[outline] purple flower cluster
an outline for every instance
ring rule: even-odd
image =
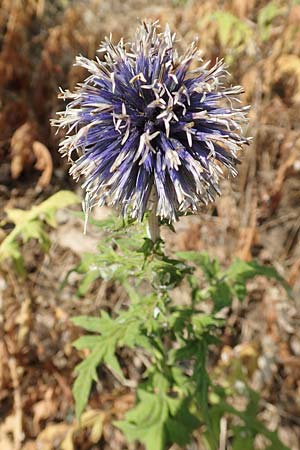
[[[219,182],[225,166],[232,175],[237,175],[236,166],[239,162],[235,154],[249,140],[241,134],[241,124],[246,121],[246,112],[248,108],[239,106],[240,100],[236,97],[244,91],[240,86],[227,87],[223,84],[228,74],[222,61],[218,61],[212,68],[208,63],[194,69],[190,68],[194,61],[201,61],[197,48],[193,43],[181,57],[174,47],[174,37],[167,26],[163,33],[157,33],[158,23],[143,23],[137,30],[135,42],[125,44],[122,39],[116,46],[107,38],[102,44],[99,51],[104,54],[102,59],[90,60],[81,56],[77,57],[76,64],[87,69],[90,74],[83,83],[78,84],[74,92],[62,92],[61,97],[72,100],[54,123],[59,128],[67,128],[67,135],[60,145],[60,152],[72,162],[70,173],[74,178],[85,177],[83,187],[86,191],[85,207],[87,211],[96,205],[108,204],[117,208],[122,214],[141,220],[148,209],[156,208],[156,215],[171,222],[177,219],[180,214],[198,211],[201,204],[210,202],[220,193]],[[153,195],[156,199],[155,203],[148,202]]]

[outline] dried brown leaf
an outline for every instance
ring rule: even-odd
[[[47,187],[50,183],[52,176],[53,168],[53,164],[51,155],[47,147],[39,141],[35,141],[32,148],[36,159],[35,168],[42,172],[42,174],[39,179],[37,183],[37,187],[42,188]]]
[[[54,389],[52,388],[48,388],[45,394],[44,399],[36,403],[33,408],[34,413],[33,422],[33,426],[36,434],[38,434],[39,430],[39,422],[43,419],[48,419],[53,415],[54,415],[57,410],[57,399],[55,399],[54,393]]]
[[[276,62],[276,70],[274,71],[275,77],[275,81],[280,81],[278,80],[283,79],[287,87],[292,86],[292,99],[296,104],[300,103],[300,57],[296,55],[292,55],[290,54],[286,55],[284,54],[279,57]],[[295,79],[295,84],[293,79],[291,79],[291,75],[294,75]],[[287,79],[286,77],[290,77]]]
[[[231,5],[232,10],[238,17],[243,18],[241,19],[247,18],[255,6],[256,0],[240,1],[242,0],[232,0]]]
[[[85,428],[90,429],[89,439],[91,443],[96,444],[98,443],[102,435],[103,425],[107,415],[107,413],[101,410],[89,410],[83,414],[79,423],[76,421],[74,425],[70,428],[65,438],[61,444],[61,450],[75,450],[73,442],[73,437],[75,433]]]
[[[293,287],[296,283],[298,281],[299,283],[300,275],[300,258],[296,259],[292,266],[290,270],[288,281],[291,286]]]
[[[36,439],[36,444],[38,449],[48,450],[52,450],[57,447],[62,441],[65,437],[71,425],[64,423],[56,423],[58,424],[49,423],[44,430],[40,432]]]
[[[30,329],[31,322],[32,316],[31,306],[32,306],[31,300],[28,296],[22,303],[20,312],[17,317],[15,322],[19,325],[18,336],[17,338],[19,347],[21,348],[24,344],[27,339]]]
[[[11,139],[11,174],[13,179],[18,178],[25,168],[29,167],[33,165],[35,159],[32,148],[34,142],[36,138],[36,126],[31,122],[26,122],[15,131]]]

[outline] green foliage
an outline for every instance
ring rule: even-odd
[[[222,48],[227,52],[225,57],[227,64],[231,64],[236,56],[246,49],[249,43],[251,44],[253,37],[253,30],[247,22],[240,19],[231,13],[224,11],[217,11],[212,15],[212,19],[216,20],[217,24],[218,37]]]
[[[139,440],[146,445],[147,450],[164,450],[166,444],[170,444],[175,442],[182,446],[188,443],[190,434],[199,424],[198,420],[189,412],[188,402],[179,398],[172,397],[163,392],[151,393],[141,389],[137,393],[138,404],[127,413],[124,421],[120,421],[115,423],[125,434],[129,441]]]
[[[248,24],[229,12],[222,11],[217,11],[212,17],[217,20],[218,25],[218,33],[220,42],[222,47],[226,48],[230,47],[238,50],[241,46],[242,48],[252,36],[252,31]]]
[[[74,345],[79,350],[85,348],[91,350],[90,355],[76,367],[75,372],[77,377],[73,387],[73,391],[76,403],[76,414],[79,418],[87,403],[93,381],[97,381],[97,368],[102,361],[120,377],[123,378],[123,374],[117,358],[115,354],[117,348],[125,346],[132,348],[136,345],[142,345],[147,348],[150,348],[147,337],[141,333],[141,326],[144,320],[147,319],[147,327],[151,326],[151,317],[144,316],[147,311],[153,314],[153,297],[144,300],[144,305],[136,305],[130,312],[122,311],[114,321],[106,312],[102,311],[101,317],[97,318],[82,316],[73,319],[74,324],[80,326],[86,330],[97,334],[84,336],[75,341]]]
[[[265,6],[259,10],[258,17],[258,26],[261,40],[264,42],[269,39],[272,26],[274,20],[283,13],[284,9],[280,7],[276,1],[271,1]]]
[[[23,264],[23,260],[20,248],[20,241],[25,243],[32,239],[37,239],[43,250],[47,250],[50,242],[49,237],[45,229],[46,224],[52,227],[56,227],[56,220],[55,216],[58,209],[79,203],[80,199],[73,193],[69,191],[60,191],[37,206],[33,206],[29,211],[18,209],[6,209],[7,219],[6,223],[12,223],[16,226],[3,241],[0,246],[0,262],[6,259],[12,259],[16,267],[20,272],[24,272]]]
[[[92,283],[99,278],[105,280],[113,280],[123,284],[126,288],[130,290],[130,283],[128,283],[128,279],[133,276],[138,284],[146,281],[160,289],[171,289],[178,285],[186,275],[192,271],[193,269],[182,261],[168,258],[163,252],[163,244],[161,240],[154,247],[151,240],[145,237],[145,227],[136,225],[131,228],[125,223],[116,218],[113,224],[111,220],[106,220],[101,224],[94,222],[100,228],[104,230],[108,229],[109,224],[112,226],[108,235],[99,241],[97,253],[85,253],[80,262],[73,270],[68,273],[66,280],[67,281],[69,274],[75,271],[82,276],[78,291],[78,295],[85,295]]]
[[[121,430],[123,430],[130,442],[138,438],[142,443],[143,442],[148,450],[164,450],[166,441],[165,432],[166,423],[169,417],[169,411],[167,397],[161,394],[153,394],[142,390],[138,392],[138,403],[136,407],[127,414],[126,421],[117,424]]]
[[[237,392],[234,385],[226,388],[214,382],[212,374],[207,370],[207,360],[211,346],[217,346],[225,323],[215,315],[223,308],[230,306],[234,297],[244,300],[247,291],[246,282],[257,275],[265,276],[283,284],[283,280],[273,268],[262,266],[255,262],[234,261],[226,270],[222,269],[218,261],[205,253],[189,252],[178,252],[175,259],[165,255],[162,240],[155,244],[144,238],[145,231],[143,225],[125,224],[116,219],[96,224],[105,231],[111,227],[109,234],[101,239],[97,253],[84,255],[81,263],[74,269],[84,277],[78,294],[84,293],[92,281],[98,277],[120,283],[128,293],[129,305],[110,315],[103,311],[100,317],[78,317],[73,319],[74,323],[89,333],[77,339],[74,345],[78,350],[88,349],[90,353],[75,369],[76,379],[73,389],[76,405],[76,413],[79,418],[87,404],[93,382],[97,380],[97,369],[100,364],[105,364],[120,382],[125,381],[120,349],[127,347],[139,357],[142,353],[149,363],[141,372],[137,390],[136,405],[125,416],[123,420],[114,424],[124,432],[129,442],[137,440],[143,443],[147,450],[164,450],[174,443],[184,447],[191,439],[193,430],[201,426],[203,431],[203,441],[208,450],[217,450],[219,446],[220,421],[225,415],[233,438],[232,449],[238,450],[244,442],[244,448],[254,449],[254,440],[259,433],[269,440],[268,449],[287,450],[279,440],[276,434],[269,432],[257,418],[259,410],[259,396],[248,388],[243,378],[240,383],[244,386],[243,392]],[[235,395],[242,395],[248,399],[247,407],[241,411],[234,408],[228,399]],[[184,288],[190,295],[190,300],[176,303],[173,298],[173,287]],[[210,313],[203,311],[203,301],[209,301],[213,304]],[[203,276],[199,278],[199,269]]]
[[[277,1],[270,1],[263,7],[259,9],[257,16],[257,25],[255,25],[248,20],[242,19],[227,11],[217,11],[210,16],[210,20],[216,21],[217,25],[217,31],[218,39],[222,48],[225,53],[225,59],[228,64],[232,64],[242,52],[254,53],[255,49],[255,45],[259,45],[267,41],[270,37],[272,29],[274,25],[274,20],[285,13],[285,8],[279,5]]]
[[[240,410],[230,405],[226,399],[226,394],[223,390],[217,403],[210,408],[210,413],[211,417],[216,419],[215,422],[215,432],[219,435],[219,419],[225,415],[233,416],[238,420],[237,424],[232,427],[233,436],[232,449],[234,450],[255,449],[255,438],[259,435],[264,436],[269,442],[269,443],[265,450],[289,450],[279,439],[276,432],[269,431],[257,418],[260,409],[259,402],[260,399],[259,394],[245,385],[243,387],[243,395],[247,400],[247,404],[244,410]],[[234,394],[240,394],[237,392],[233,390]]]
[[[220,266],[217,260],[211,259],[207,253],[200,253],[192,252],[180,252],[176,255],[185,260],[193,262],[197,266],[201,268],[208,283],[208,287],[204,294],[203,300],[210,298],[214,304],[214,311],[216,312],[223,308],[230,305],[235,295],[240,301],[244,300],[247,293],[247,281],[259,275],[275,280],[281,283],[289,293],[289,288],[286,282],[274,268],[261,265],[254,261],[248,262],[237,259],[231,264],[227,270],[221,270]],[[199,290],[197,286],[195,278],[189,281],[193,286],[199,296]]]

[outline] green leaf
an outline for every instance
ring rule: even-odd
[[[237,281],[237,282],[234,283],[233,288],[234,291],[237,297],[240,301],[243,301],[245,298],[247,294],[247,288],[245,282],[241,282],[243,283]]]
[[[212,287],[211,290],[211,294],[214,304],[214,312],[216,312],[220,310],[225,307],[230,306],[232,301],[232,292],[230,287],[227,282],[221,281],[223,282],[217,282],[216,286]]]
[[[72,319],[74,324],[80,326],[88,331],[94,332],[99,334],[83,336],[78,339],[74,342],[74,346],[78,349],[82,349],[86,348],[93,351],[88,357],[76,367],[75,371],[77,378],[74,384],[73,390],[76,406],[76,414],[78,418],[86,406],[93,381],[97,380],[97,368],[101,363],[105,364],[120,377],[124,378],[121,368],[115,354],[117,348],[125,346],[132,347],[139,345],[149,346],[146,336],[142,334],[141,329],[148,317],[147,314],[152,313],[153,307],[150,301],[149,312],[147,309],[147,299],[145,299],[145,303],[130,311],[121,312],[116,319],[112,319],[106,312],[102,311],[100,317],[79,316]],[[84,382],[87,385],[83,386]]]
[[[131,233],[117,230],[111,232],[108,238],[103,238],[99,244],[97,253],[85,253],[82,257],[80,264],[72,270],[83,275],[83,279],[80,284],[79,289],[80,296],[85,293],[93,281],[99,278],[106,280],[113,280],[128,284],[128,278],[134,274],[137,280],[142,274],[150,276],[151,275],[143,270],[144,264],[144,257],[142,253],[138,252],[143,240],[143,236],[140,230],[133,235]]]
[[[155,390],[155,392],[167,393],[169,391],[170,387],[170,381],[166,375],[166,374],[159,371],[158,370],[157,366],[153,365],[152,368],[148,369],[147,373],[147,377],[146,381],[141,384],[142,389],[144,390],[151,391]]]
[[[172,443],[176,442],[180,445],[185,445],[190,441],[191,433],[199,424],[198,420],[189,412],[189,399],[183,400],[179,398],[173,398],[161,392],[151,393],[140,389],[138,392],[138,403],[134,408],[127,413],[124,420],[116,422],[115,425],[123,431],[130,442],[138,440],[144,444],[147,450],[164,450],[167,443]]]
[[[273,21],[279,16],[284,13],[284,9],[278,6],[277,2],[275,1],[270,1],[267,5],[260,9],[258,15],[258,25],[262,41],[267,41],[269,38]]]
[[[259,275],[267,277],[269,279],[273,279],[280,282],[282,286],[286,289],[287,293],[290,294],[290,287],[281,275],[277,272],[275,268],[261,265],[254,261],[248,262],[241,260],[237,259],[230,266],[225,273],[225,277],[232,282],[232,286],[234,291],[239,299],[243,300],[246,294],[246,288],[245,284],[247,280],[251,279]]]
[[[205,252],[185,251],[187,252],[177,252],[176,255],[180,258],[192,262],[198,266],[202,269],[207,280],[210,281],[218,277],[220,271],[220,267],[219,262],[215,259],[211,259],[209,255]]]
[[[214,329],[223,325],[223,321],[219,319],[214,318],[212,315],[206,314],[196,314],[194,313],[192,317],[192,321],[193,329],[195,333],[196,336],[199,337],[213,328]]]
[[[100,363],[103,358],[103,353],[101,349],[99,345],[84,361],[77,365],[74,372],[78,375],[75,381],[72,389],[75,400],[75,409],[76,417],[79,419],[87,403],[93,381],[97,381],[97,367]]]
[[[126,420],[115,422],[115,425],[123,431],[130,442],[137,440],[141,441],[145,445],[147,450],[164,450],[166,441],[165,425],[169,415],[168,405],[165,396],[161,394],[153,394],[139,389],[138,394],[138,402],[137,406],[128,412],[125,417]]]
[[[87,331],[89,331],[99,333],[103,324],[103,318],[104,314],[102,311],[102,318],[98,317],[84,316],[78,316],[74,317],[71,319],[74,324],[75,325],[81,327]]]
[[[195,357],[196,359],[194,367],[193,379],[194,379],[196,384],[195,393],[195,399],[201,412],[204,422],[206,426],[206,437],[209,444],[211,448],[217,450],[218,442],[218,427],[216,431],[216,426],[219,427],[219,421],[215,422],[211,413],[208,400],[209,394],[209,388],[211,381],[206,369],[207,347],[207,343],[204,341],[197,343],[198,348]]]
[[[99,344],[100,344],[102,339],[101,336],[97,335],[90,335],[86,336],[83,336],[79,338],[74,342],[73,341],[73,346],[78,350],[87,349],[92,350]]]
[[[249,420],[251,417],[256,418],[256,417],[259,412],[259,402],[260,398],[259,393],[249,388],[248,387],[247,392],[249,400],[247,406],[245,410],[245,414],[249,417]]]
[[[26,211],[19,209],[10,209],[6,210],[8,221],[14,223],[15,227],[10,233],[2,242],[0,246],[0,261],[9,258],[19,265],[20,265],[21,259],[20,245],[18,239],[21,238],[25,244],[29,239],[37,239],[45,251],[49,246],[49,238],[44,229],[44,222],[53,227],[56,226],[55,214],[57,210],[80,202],[80,199],[73,193],[69,191],[60,191],[49,198],[40,204],[32,207],[30,211]]]
[[[44,213],[47,221],[50,220],[51,222],[51,218],[55,213],[58,209],[62,209],[75,204],[79,204],[81,201],[79,197],[74,193],[70,191],[65,190],[61,190],[50,197],[39,205],[33,207],[30,213],[35,217],[39,214]],[[53,226],[50,222],[49,225]],[[56,225],[56,220],[55,223]]]
[[[6,209],[5,211],[7,215],[8,219],[8,222],[11,222],[15,224],[22,223],[20,222],[24,221],[28,220],[28,216],[30,216],[30,212],[25,210],[17,209],[11,208],[13,209]]]
[[[216,12],[213,16],[217,19],[218,25],[218,33],[221,45],[225,47],[229,44],[234,26],[235,26],[237,21],[235,16],[228,12]]]
[[[159,288],[168,289],[172,289],[180,284],[185,276],[193,272],[193,268],[187,265],[181,261],[175,259],[171,259],[167,257],[164,257],[160,260],[154,261],[151,267],[152,270],[155,275],[154,282]]]
[[[168,436],[168,441],[171,443],[175,442],[181,446],[183,446],[189,443],[191,438],[191,432],[199,426],[199,421],[196,417],[191,414],[189,410],[189,406],[191,399],[187,396],[184,400],[167,397],[168,406],[170,415],[166,423],[166,427]]]
[[[284,445],[278,437],[276,432],[272,432],[267,429],[261,421],[257,420],[259,394],[250,389],[246,385],[246,390],[249,400],[248,404],[245,410],[239,410],[228,404],[225,400],[221,400],[219,404],[212,407],[211,410],[211,415],[223,415],[226,413],[238,417],[240,421],[244,422],[244,426],[236,429],[239,430],[244,427],[247,432],[244,436],[251,434],[254,438],[258,435],[262,435],[270,441],[270,445],[268,446],[266,450],[291,450]],[[237,444],[235,449],[238,449]],[[238,430],[237,435],[240,434]],[[233,430],[235,430],[235,426]]]
[[[247,22],[244,21],[229,12],[225,11],[216,11],[212,16],[217,22],[217,26],[218,36],[221,46],[225,49],[229,49],[238,53],[242,51],[246,46],[251,39],[253,34],[253,31]]]
[[[232,450],[253,450],[254,448],[254,438],[247,428],[245,427],[235,427],[233,431],[234,431],[234,437],[232,445]]]
[[[248,262],[238,259],[231,264],[231,265],[227,271],[226,274],[229,279],[234,279],[234,280],[238,279],[246,280],[254,277],[257,275],[263,275],[269,278],[273,278],[281,282],[284,281],[283,279],[274,268],[266,266],[261,265],[253,261],[252,262]]]
[[[75,368],[75,373],[77,377],[73,386],[73,392],[75,400],[75,409],[77,418],[79,419],[87,404],[93,381],[97,381],[97,367],[103,362],[123,379],[123,374],[114,352],[115,350],[115,344],[109,339],[102,338],[98,335],[98,344],[94,348],[91,354]],[[83,341],[79,342],[79,347],[83,349]],[[87,347],[91,343],[90,338],[87,342]],[[77,345],[78,347],[78,340]]]

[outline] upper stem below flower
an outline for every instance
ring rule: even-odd
[[[147,229],[149,238],[151,239],[154,244],[159,238],[160,240],[160,230],[159,217],[156,215],[157,211],[157,194],[156,189],[154,189],[151,195],[149,202],[151,206],[150,215],[149,213],[148,220],[148,225]]]

